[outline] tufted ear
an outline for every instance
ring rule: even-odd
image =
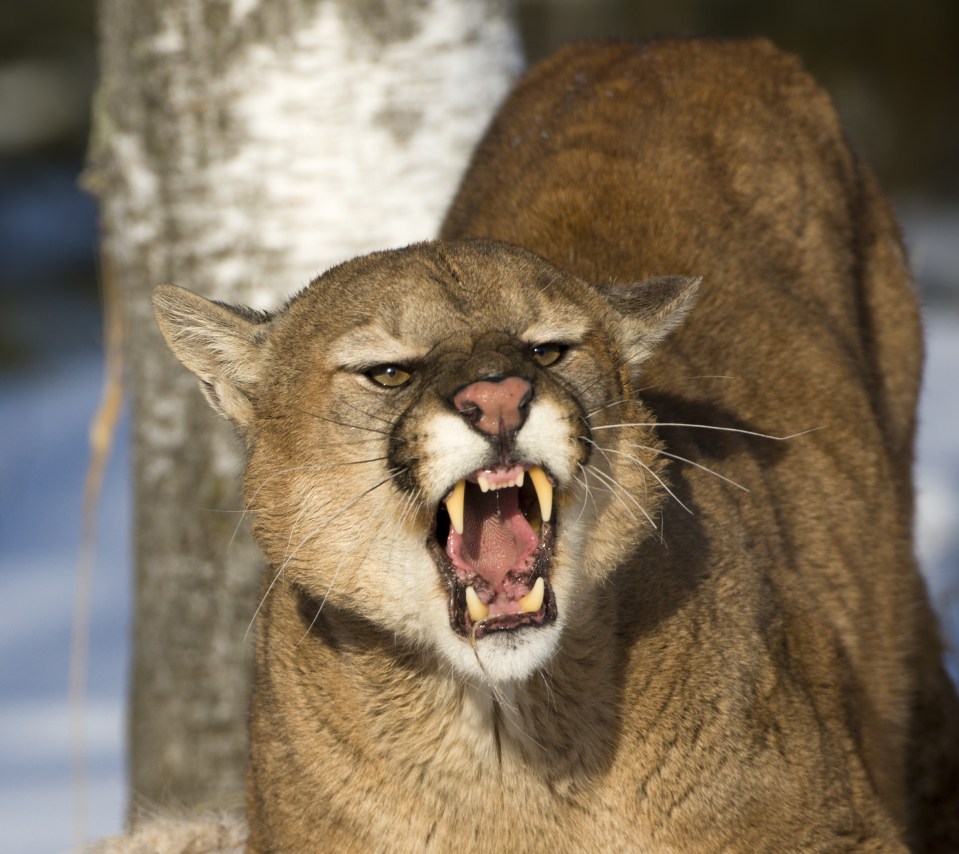
[[[631,287],[611,283],[598,286],[600,291],[604,294],[620,318],[619,331],[620,345],[635,377],[642,362],[649,358],[661,342],[680,325],[694,304],[701,277],[671,276],[651,278]]]
[[[155,287],[152,297],[153,309],[157,323],[168,345],[176,357],[199,378],[202,391],[214,409],[241,427],[248,425],[253,417],[252,396],[263,371],[263,352],[268,336],[270,315],[211,301],[178,286],[166,284]]]

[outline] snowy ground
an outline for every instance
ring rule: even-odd
[[[73,363],[58,365],[27,377],[0,380],[0,610],[0,806],[1,850],[24,854],[65,851],[73,840],[67,677],[85,465],[87,424],[99,398],[100,366],[95,354],[87,353]],[[130,498],[126,429],[108,473],[102,503],[92,618],[93,627],[85,746],[89,770],[89,824],[91,834],[103,835],[120,827],[124,805],[123,726],[131,588],[129,552]]]
[[[47,854],[68,849],[73,840],[67,667],[79,537],[87,423],[99,397],[99,367],[95,354],[88,352],[25,377],[0,380],[0,616],[0,824],[3,850],[24,854]],[[103,498],[93,605],[93,631],[85,746],[88,760],[88,833],[94,837],[119,830],[124,808],[123,724],[130,610],[128,453],[125,428],[110,467]],[[959,312],[953,307],[927,313],[929,348],[918,471],[920,551],[932,592],[945,609],[952,641],[959,641],[959,433],[955,426],[959,421]]]
[[[919,557],[950,648],[947,652],[947,663],[954,680],[959,684],[959,428],[959,310],[935,313],[927,312],[927,364],[923,396],[920,407],[920,426],[917,477],[918,508],[917,527]]]

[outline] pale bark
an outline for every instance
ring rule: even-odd
[[[246,711],[251,657],[248,635],[260,563],[244,524],[238,524],[239,445],[201,400],[193,377],[163,347],[149,311],[149,291],[157,282],[174,281],[211,297],[263,307],[274,305],[331,264],[356,254],[432,236],[476,138],[521,62],[506,0],[101,0],[101,78],[88,182],[100,196],[104,252],[120,283],[130,335],[130,372],[134,401],[136,617],[130,732],[131,803],[194,805],[229,801],[244,788]]]

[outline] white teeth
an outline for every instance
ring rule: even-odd
[[[479,623],[486,619],[489,613],[489,608],[479,598],[473,587],[470,586],[466,588],[466,602],[468,611],[474,623]],[[532,596],[532,592],[527,595]],[[542,593],[540,597],[542,600]]]
[[[545,473],[540,467],[535,466],[529,469],[529,474],[537,495],[540,507],[540,515],[543,521],[549,521],[551,515],[553,490]],[[464,479],[456,484],[451,493],[444,501],[451,520],[452,527],[458,535],[462,535],[464,530],[465,495],[466,483]],[[512,481],[501,483],[492,483],[486,474],[477,474],[477,484],[483,493],[511,487],[519,488],[523,486],[526,472],[521,469]]]
[[[499,483],[491,483],[489,479],[485,474],[477,474],[477,483],[483,493],[513,487],[519,488],[523,485],[525,477],[525,472],[521,469],[517,476],[511,481]]]
[[[462,535],[464,530],[465,489],[466,485],[465,480],[462,480],[457,483],[449,497],[445,499],[445,503],[453,528],[457,534]]]
[[[527,613],[535,613],[539,611],[542,606],[544,599],[545,586],[543,577],[541,575],[535,582],[529,593],[518,601],[519,606],[522,612]],[[469,588],[467,592],[467,599],[469,593],[473,588]]]
[[[553,489],[543,469],[537,466],[534,466],[529,469],[529,475],[535,489],[539,501],[542,520],[545,522],[550,520],[553,500]]]

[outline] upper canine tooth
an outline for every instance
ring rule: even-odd
[[[543,469],[537,466],[534,466],[529,469],[529,475],[534,487],[539,501],[542,520],[545,522],[550,520],[553,500],[553,489]]]
[[[474,623],[478,623],[486,619],[489,613],[489,607],[480,600],[477,593],[471,585],[466,588],[466,602],[468,611]]]
[[[529,593],[518,601],[519,606],[522,612],[527,612],[534,613],[539,611],[542,606],[544,599],[545,586],[543,577],[541,575],[535,582]]]
[[[466,485],[465,480],[460,480],[455,486],[449,497],[445,499],[445,504],[454,530],[457,534],[462,535],[464,530],[464,521],[465,489]]]
[[[491,487],[489,481],[482,473],[477,476],[478,485],[480,486],[482,492],[485,493],[489,491]]]
[[[522,469],[517,476],[514,485],[518,488],[522,487],[524,482],[525,477],[525,473]]]

